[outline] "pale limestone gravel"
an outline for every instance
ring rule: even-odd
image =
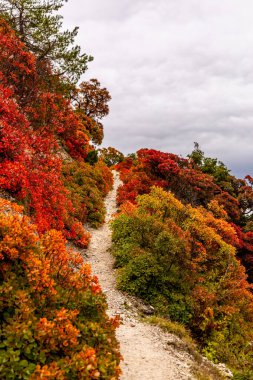
[[[173,340],[179,339],[172,335],[164,333],[158,328],[139,321],[137,311],[132,307],[126,307],[129,303],[129,298],[116,289],[115,271],[112,266],[114,261],[109,251],[111,244],[111,232],[109,226],[110,222],[117,210],[116,203],[116,194],[120,181],[118,173],[114,171],[114,185],[112,190],[106,198],[105,203],[107,212],[105,225],[98,229],[90,229],[92,235],[92,239],[88,250],[85,252],[86,260],[91,264],[94,274],[98,276],[102,288],[107,297],[108,305],[109,309],[108,314],[112,316],[119,314],[123,321],[122,325],[117,329],[117,337],[120,344],[120,349],[123,356],[124,360],[121,364],[122,371],[121,380],[189,380],[194,379],[190,372],[192,361],[190,356],[187,352],[179,351],[173,347]]]

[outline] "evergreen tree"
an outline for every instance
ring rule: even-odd
[[[29,50],[35,54],[39,62],[44,60],[53,64],[54,70],[57,74],[63,76],[72,82],[77,82],[80,77],[87,68],[87,63],[93,59],[92,57],[81,53],[81,47],[73,43],[78,32],[78,27],[75,27],[72,31],[68,30],[62,31],[62,16],[56,13],[67,0],[0,0],[0,16],[7,20],[17,33],[20,38],[25,44]]]

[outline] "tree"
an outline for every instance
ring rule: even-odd
[[[96,79],[90,79],[90,81],[84,82],[81,83],[79,89],[77,89],[73,95],[73,99],[75,107],[78,114],[83,119],[87,129],[93,142],[98,145],[102,143],[103,135],[103,124],[99,121],[109,113],[109,108],[108,103],[111,99],[111,96],[106,88],[101,88],[100,82]]]
[[[93,59],[92,57],[81,53],[81,47],[73,44],[78,31],[77,26],[71,31],[69,30],[61,31],[62,23],[62,17],[56,13],[63,5],[67,0],[0,0],[0,15],[7,20],[30,51],[34,53],[37,58],[38,62],[43,61],[48,61],[53,63],[55,71],[58,75],[63,75],[73,82],[77,82],[80,77],[87,69],[87,63]]]
[[[233,197],[235,194],[235,178],[230,174],[230,170],[226,167],[224,163],[220,161],[216,158],[205,157],[204,152],[200,148],[199,144],[196,141],[194,144],[194,149],[188,157],[193,165],[195,169],[198,168],[204,173],[210,175],[214,178],[214,182],[218,185],[225,191],[229,192]]]
[[[200,166],[202,165],[204,157],[204,152],[201,150],[198,142],[194,142],[194,149],[188,157],[196,164]]]
[[[111,166],[115,165],[123,161],[124,160],[124,156],[123,153],[112,147],[107,147],[109,148],[105,148],[99,149],[99,155],[104,161],[106,165],[110,167]]]
[[[239,189],[239,194],[238,199],[240,203],[242,213],[244,217],[246,224],[252,221],[253,221],[253,178],[249,175],[247,175],[244,180],[245,181],[241,181],[241,185]]]
[[[30,103],[34,99],[37,86],[35,85],[36,79],[36,60],[32,53],[26,51],[22,42],[16,37],[14,32],[6,22],[6,21],[0,18],[0,84],[11,89],[15,95],[15,99],[23,108],[24,103]]]

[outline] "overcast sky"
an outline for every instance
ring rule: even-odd
[[[72,27],[76,25],[80,27],[77,41],[85,52],[94,56],[94,62],[89,64],[89,68],[83,79],[97,78],[111,92],[110,114],[104,121],[105,133],[104,146],[113,146],[125,153],[133,152],[140,148],[147,147],[184,155],[192,151],[194,141],[198,141],[207,156],[217,157],[231,168],[233,173],[242,176],[249,173],[253,176],[253,40],[253,0],[69,0],[62,11],[65,27]]]

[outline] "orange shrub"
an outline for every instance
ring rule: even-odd
[[[22,208],[5,200],[0,199],[0,232],[2,239],[0,243],[0,258],[1,262],[0,277],[0,301],[2,317],[2,339],[0,361],[0,377],[6,379],[20,378],[25,379],[70,379],[81,378],[94,379],[98,378],[103,379],[119,378],[119,356],[118,346],[115,336],[115,329],[117,322],[107,317],[106,312],[107,306],[96,276],[92,275],[90,266],[84,263],[82,256],[75,252],[66,249],[66,242],[61,233],[55,230],[51,230],[39,238],[36,229],[28,217],[22,215]]]

